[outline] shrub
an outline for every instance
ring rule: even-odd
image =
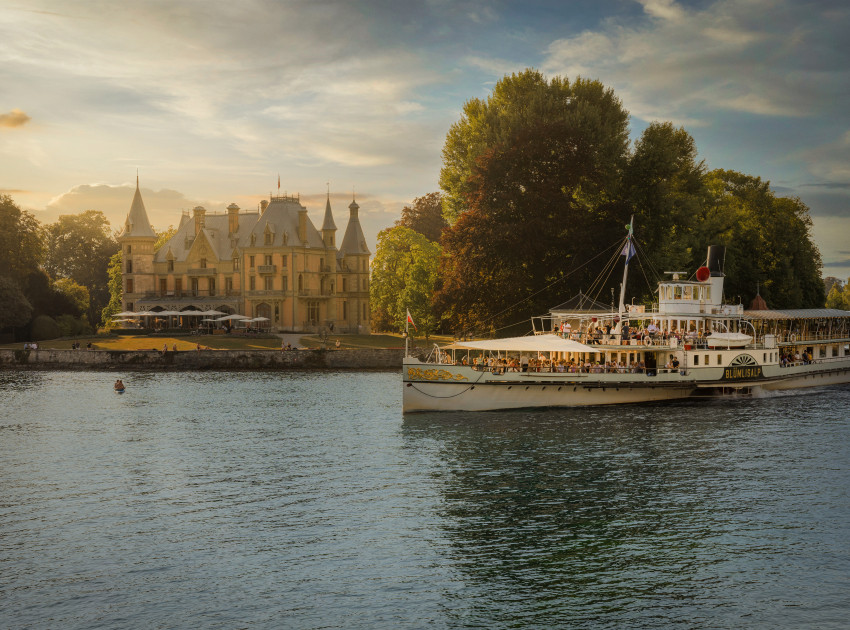
[[[32,323],[30,337],[35,341],[39,341],[58,338],[62,335],[62,331],[56,321],[51,317],[44,315],[40,315],[35,318]]]

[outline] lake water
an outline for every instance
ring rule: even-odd
[[[111,392],[115,372],[0,372],[0,628],[548,628],[848,627],[850,599],[850,386],[768,398],[549,411],[402,415],[398,373],[124,373],[125,395]]]

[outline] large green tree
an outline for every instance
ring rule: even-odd
[[[4,276],[20,282],[30,273],[38,268],[43,261],[45,248],[42,228],[37,219],[30,213],[20,209],[10,196],[0,194],[0,276]]]
[[[488,101],[472,100],[466,104],[463,118],[451,128],[444,148],[445,166],[440,177],[445,193],[444,211],[452,226],[443,232],[444,253],[435,305],[457,331],[484,332],[538,314],[570,293],[587,286],[602,266],[584,268],[580,274],[573,271],[577,260],[583,264],[608,245],[607,240],[619,238],[629,210],[619,193],[622,171],[628,161],[627,114],[613,93],[598,82],[579,79],[572,83],[557,77],[548,83],[538,72],[530,71],[500,80]]]
[[[412,229],[402,226],[384,229],[379,233],[376,253],[371,266],[370,295],[373,327],[379,330],[403,330],[406,322],[406,311],[410,311],[419,333],[428,336],[438,324],[438,319],[434,316],[431,306],[441,250],[440,246]]]
[[[548,82],[539,71],[528,70],[502,78],[495,86],[491,95],[485,100],[474,98],[465,103],[460,120],[450,127],[443,150],[444,165],[440,175],[440,186],[445,192],[443,201],[445,218],[451,225],[470,208],[471,197],[475,195],[473,172],[481,156],[494,150],[507,149],[519,138],[553,127],[570,131],[587,146],[583,153],[587,175],[582,181],[580,190],[572,191],[586,204],[594,207],[610,199],[612,191],[616,187],[627,158],[628,142],[628,114],[613,91],[597,81],[578,78],[571,83],[567,78],[555,77]]]
[[[33,308],[20,288],[17,282],[7,277],[0,276],[0,330],[19,328],[24,326],[32,319]]]
[[[108,221],[102,211],[88,210],[76,215],[64,215],[59,217],[58,221],[47,226],[48,255],[45,264],[45,269],[53,278],[70,278],[87,288],[90,294],[89,321],[96,323],[104,307],[110,300],[108,285],[107,269],[112,256],[119,248]]]

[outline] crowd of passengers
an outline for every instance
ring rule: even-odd
[[[652,323],[645,327],[629,327],[619,335],[612,334],[613,328],[609,322],[603,325],[589,327],[585,332],[573,331],[570,323],[564,322],[554,332],[565,339],[570,339],[591,345],[605,344],[613,342],[617,343],[620,338],[627,340],[635,340],[646,343],[649,339],[654,344],[665,344],[674,338],[679,342],[683,341],[696,346],[704,345],[706,338],[706,331],[685,331],[674,327],[670,330],[659,328],[656,324]]]
[[[507,372],[550,372],[573,373],[643,373],[647,369],[643,360],[630,365],[615,361],[601,362],[579,361],[563,359],[559,360],[539,359],[525,357],[508,359],[491,357],[486,359],[476,357],[471,360],[471,364],[474,368],[499,374]],[[679,361],[675,356],[671,355],[670,359],[664,367],[669,370],[679,370]],[[456,365],[469,365],[467,358],[463,357]]]
[[[780,353],[780,367],[786,367],[791,365],[808,364],[813,363],[814,359],[812,353],[807,350],[805,350],[801,353],[799,349],[788,349],[787,353],[784,351]]]

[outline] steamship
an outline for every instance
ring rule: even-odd
[[[657,299],[651,308],[624,304],[629,261],[635,252],[631,225],[622,249],[625,260],[618,309],[605,312],[581,310],[555,312],[532,319],[534,334],[511,338],[458,342],[435,348],[423,359],[406,354],[403,364],[403,412],[438,411],[480,411],[506,409],[606,405],[683,399],[706,396],[755,395],[767,392],[850,383],[850,311],[831,309],[768,310],[765,306],[744,311],[743,305],[723,303],[725,247],[709,246],[706,262],[692,275],[670,272],[658,283]]]

